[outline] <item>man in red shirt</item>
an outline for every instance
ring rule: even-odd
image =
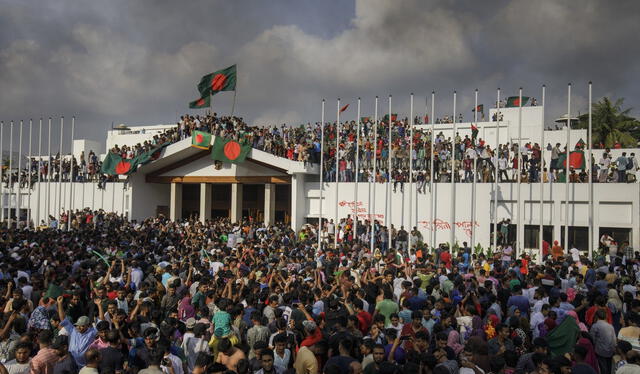
[[[361,299],[355,299],[353,303],[354,309],[359,322],[359,329],[365,336],[369,333],[369,329],[372,323],[372,315],[363,309],[364,305]]]
[[[440,261],[444,264],[447,269],[451,269],[451,255],[449,252],[448,248],[445,248],[440,254]]]
[[[412,311],[412,322],[404,325],[399,336],[404,337],[410,337],[411,339],[406,340],[404,345],[404,349],[408,351],[413,349],[413,344],[412,340],[415,339],[417,333],[422,331],[428,335],[428,331],[422,324],[423,315],[421,311]]]

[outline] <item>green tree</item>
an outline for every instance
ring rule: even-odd
[[[632,108],[623,109],[624,98],[620,98],[613,102],[607,97],[603,97],[600,101],[593,103],[592,112],[592,124],[593,128],[592,132],[593,140],[593,144],[598,145],[602,143],[606,147],[614,147],[615,143],[620,143],[624,148],[637,147],[637,140],[640,136],[640,122],[629,115]],[[584,114],[579,117],[578,128],[584,129],[588,129],[588,114]]]

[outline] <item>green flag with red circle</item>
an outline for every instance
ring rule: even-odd
[[[191,146],[197,148],[207,150],[211,147],[211,139],[212,135],[209,133],[201,131],[193,131],[192,136],[192,142]]]
[[[530,98],[526,96],[522,96],[522,104],[520,101],[520,97],[518,96],[510,96],[512,97],[508,97],[505,108],[506,107],[516,107],[525,106],[527,103],[529,99]]]
[[[222,91],[231,91],[235,90],[236,84],[236,66],[235,64],[231,66],[206,75],[202,77],[198,85],[198,90],[202,97],[213,95]]]
[[[245,161],[247,155],[251,149],[250,146],[241,144],[237,141],[229,139],[224,139],[220,137],[216,137],[212,148],[211,155],[212,160],[234,163],[241,163]]]
[[[158,158],[162,149],[170,143],[166,143],[142,153],[135,157],[130,159],[123,158],[120,154],[109,152],[103,161],[100,172],[109,175],[128,175],[136,171],[138,167]]]
[[[210,108],[210,95],[206,95],[206,96],[200,98],[189,103],[189,108],[194,109]]]

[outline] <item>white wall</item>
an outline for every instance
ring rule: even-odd
[[[386,218],[397,227],[404,225],[406,229],[418,225],[426,240],[435,227],[436,242],[450,242],[452,231],[457,241],[471,241],[469,228],[471,224],[472,183],[456,184],[454,196],[450,183],[434,183],[434,193],[430,194],[427,186],[425,194],[415,194],[416,184],[411,202],[409,196],[409,184],[405,184],[405,193],[391,191],[390,205],[385,206],[387,184],[359,183],[357,204],[359,217],[367,217],[373,214],[384,223]],[[640,184],[594,184],[594,244],[598,239],[598,227],[623,227],[632,229],[632,246],[640,246],[640,233],[638,223],[640,219]],[[323,217],[336,220],[336,187],[338,216],[342,218],[355,213],[355,183],[327,183],[323,192]],[[546,184],[544,188],[543,223],[554,226],[554,240],[560,240],[565,221],[565,184]],[[476,186],[476,242],[486,246],[490,241],[490,226],[493,220],[493,184],[479,182]],[[569,199],[569,226],[588,226],[588,184],[570,184]],[[539,184],[522,184],[520,201],[523,224],[538,225],[540,221],[539,204],[540,197]],[[517,222],[517,183],[500,183],[498,189],[498,219],[511,218],[512,223]],[[308,199],[306,217],[319,217],[319,196],[318,183],[306,183],[305,194]],[[432,196],[435,203],[435,216],[431,217],[431,206]],[[452,200],[455,207],[453,216],[451,209]],[[375,197],[375,210],[371,211]]]

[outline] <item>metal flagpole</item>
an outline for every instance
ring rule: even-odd
[[[4,191],[4,168],[5,164],[4,163],[3,142],[4,122],[0,120],[0,206],[0,221],[4,224],[5,217],[4,208],[5,210],[4,196],[5,198]]]
[[[588,172],[589,208],[589,225],[588,256],[589,260],[592,260],[593,252],[593,239],[594,235],[593,212],[593,180],[592,176],[593,172],[592,167],[592,149],[593,145],[592,136],[592,84],[591,80],[588,84],[588,98],[589,102],[588,113],[588,152],[588,160],[586,164]]]
[[[61,120],[60,138],[59,159],[59,165],[58,188],[58,197],[57,212],[56,214],[62,216],[61,212],[63,204],[62,199],[62,185],[63,163],[63,136],[64,122],[64,118],[62,115]],[[61,222],[58,223],[61,224]]]
[[[323,198],[324,174],[323,170],[324,156],[324,132],[325,110],[325,101],[323,98],[321,106],[321,122],[320,127],[321,131],[320,138],[320,168],[319,191],[319,209],[318,232],[318,244],[317,251],[321,250],[322,238],[322,226],[323,214],[322,210],[323,206]]]
[[[32,170],[32,118],[29,121],[29,149],[28,154],[29,152],[28,163],[28,181],[27,185],[28,191],[28,198],[27,221],[27,228],[31,228],[31,192]]]
[[[374,163],[373,170],[373,194],[371,207],[370,212],[371,227],[370,250],[372,254],[374,253],[375,237],[375,220],[376,216],[375,212],[376,192],[377,180],[376,182],[377,170],[377,142],[378,120],[378,95],[375,98],[374,123],[374,146],[373,159]]]
[[[388,168],[387,189],[387,200],[385,203],[387,213],[385,216],[386,220],[386,224],[388,232],[388,245],[390,249],[392,245],[391,228],[391,183],[392,175],[391,168],[392,162],[391,162],[392,126],[392,115],[391,111],[392,101],[392,96],[389,94],[388,103],[389,116],[388,119]]]
[[[39,125],[38,151],[38,165],[37,169],[38,181],[37,183],[38,189],[36,201],[37,209],[36,221],[33,226],[36,227],[40,224],[41,220],[41,179],[42,157],[41,153],[42,147],[42,118],[40,118]]]
[[[497,250],[498,216],[497,207],[498,209],[498,176],[499,178],[498,169],[498,165],[500,156],[499,152],[500,146],[499,140],[500,114],[500,87],[497,90],[497,99],[496,104],[497,108],[496,115],[496,144],[494,150],[495,157],[494,172],[494,199],[493,203],[494,207],[493,228],[493,240],[494,250]]]
[[[477,157],[476,144],[477,138],[475,141],[472,134],[472,140],[474,148],[473,159],[473,172],[472,191],[471,220],[471,248],[473,252],[475,245],[475,228],[476,206],[476,191],[477,169]],[[476,126],[478,125],[477,121],[478,121],[477,111],[478,103],[478,89],[475,89],[474,96],[474,121]]]
[[[540,174],[539,176],[540,180],[540,202],[539,213],[540,217],[539,228],[539,258],[537,263],[541,264],[543,260],[543,244],[544,238],[543,234],[544,226],[544,178],[543,174],[544,156],[545,128],[545,105],[546,87],[544,84],[542,87],[542,121],[541,132],[540,155],[540,168],[539,166]]]
[[[431,138],[430,151],[430,220],[429,224],[431,229],[430,235],[431,247],[435,249],[436,241],[436,232],[434,223],[435,217],[435,210],[434,187],[434,168],[435,132],[435,91],[432,91],[431,98],[431,116],[430,120],[431,124],[431,133],[430,140]]]
[[[354,200],[355,212],[353,232],[356,242],[360,243],[357,237],[358,227],[358,190],[359,168],[359,163],[360,129],[360,120],[361,104],[361,100],[362,99],[358,98],[357,108],[356,129],[356,141],[355,164],[355,185]]]
[[[18,169],[16,199],[16,228],[18,228],[20,224],[21,220],[21,216],[20,212],[21,206],[21,196],[22,170],[21,168],[22,164],[21,162],[23,157],[22,153],[23,133],[23,120],[20,120],[19,135]]]
[[[74,146],[73,148],[75,125],[75,116],[73,116],[71,126],[71,138],[70,161],[70,169],[69,192],[69,197],[68,218],[67,231],[71,231],[71,217],[73,212],[74,200],[74,195],[73,191],[74,187],[74,162],[73,164],[74,158]]]
[[[409,149],[409,232],[412,231],[414,219],[413,218],[413,196],[414,192],[413,187],[413,143],[414,137],[413,139],[414,116],[413,112],[414,110],[413,106],[414,100],[414,95],[415,94],[411,93],[410,98],[410,129],[409,134],[410,138]],[[418,200],[416,196],[416,206],[418,202]],[[416,214],[417,212],[417,206],[416,208]]]
[[[10,149],[9,154],[10,152],[9,159],[9,197],[8,206],[9,204],[8,213],[8,227],[11,228],[12,226],[12,214],[11,209],[12,211],[13,186],[14,186],[13,179],[13,133],[14,121],[12,120],[10,124]]]
[[[48,128],[48,150],[47,169],[46,204],[47,208],[46,211],[47,219],[47,223],[50,223],[51,210],[50,186],[52,173],[51,150],[51,131],[52,119],[53,118],[49,117]]]
[[[338,98],[337,103],[337,111],[336,134],[336,147],[335,156],[336,160],[335,169],[336,178],[335,182],[335,198],[334,196],[335,204],[335,211],[334,234],[334,249],[337,249],[337,239],[339,230],[338,229],[339,225],[338,218],[338,200],[339,178],[339,156],[340,134],[340,98]]]
[[[456,221],[455,206],[456,208],[455,201],[456,197],[455,182],[456,168],[455,170],[456,147],[456,134],[457,130],[456,111],[457,92],[454,89],[453,96],[453,130],[452,143],[451,166],[451,194],[450,207],[451,211],[450,213],[451,219],[450,250],[452,251],[455,244],[455,219]]]
[[[522,87],[519,88],[518,119],[518,134],[517,155],[518,159],[517,182],[517,221],[516,248],[514,252],[517,254],[518,252],[523,250],[522,245],[522,235],[524,231],[522,226],[521,191],[521,176],[523,168],[522,161],[522,156],[521,147],[523,146],[522,141]]]
[[[571,85],[569,82],[568,87],[567,121],[566,136],[567,134],[566,152],[565,164],[566,162],[565,172],[565,229],[564,231],[565,235],[564,248],[565,254],[569,253],[569,195],[569,183],[570,153],[570,132],[571,110]]]

